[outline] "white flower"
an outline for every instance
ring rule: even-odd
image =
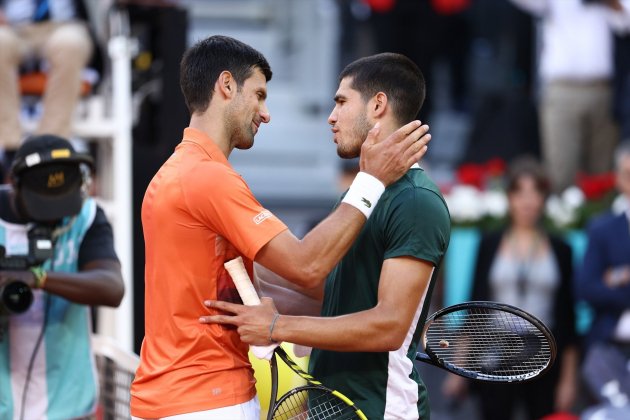
[[[446,195],[445,198],[452,220],[456,222],[474,222],[480,220],[484,212],[479,190],[473,187],[465,185],[457,185],[452,188],[450,194]]]
[[[548,199],[546,203],[546,214],[557,226],[562,227],[567,226],[576,220],[576,209],[571,208],[565,204],[561,198],[556,195],[551,195]]]
[[[483,204],[485,213],[492,217],[501,218],[505,216],[508,210],[508,201],[506,196],[504,192],[495,190],[486,191],[483,195]]]
[[[582,206],[585,202],[585,196],[582,190],[576,186],[571,186],[564,191],[561,196],[563,202],[566,207],[573,210],[577,209]]]

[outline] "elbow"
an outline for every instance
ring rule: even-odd
[[[381,352],[388,351],[386,352],[395,351],[400,349],[404,342],[405,334],[389,334],[387,338],[386,336],[381,344],[383,348],[376,350]]]
[[[124,285],[121,285],[120,290],[113,296],[112,307],[119,307],[124,297],[125,289]]]
[[[401,348],[404,343],[407,333],[405,326],[401,325],[398,321],[394,320],[388,322],[384,322],[375,329],[374,339],[370,340],[373,343],[374,347],[371,351],[380,352],[386,352],[395,351]]]
[[[120,305],[123,299],[125,292],[125,286],[122,277],[116,279],[116,283],[112,286],[105,302],[104,301],[102,305],[116,308]]]
[[[328,272],[316,263],[315,262],[308,264],[300,264],[295,266],[292,275],[286,279],[301,287],[308,289],[313,289],[319,287],[325,280]]]

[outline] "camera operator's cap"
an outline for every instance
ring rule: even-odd
[[[18,184],[18,195],[27,213],[35,221],[56,221],[68,216],[79,214],[83,201],[82,187],[83,179],[80,164],[86,164],[93,167],[93,159],[88,155],[77,153],[70,142],[63,138],[52,135],[32,136],[24,142],[16,152],[11,171]]]

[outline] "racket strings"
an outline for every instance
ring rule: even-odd
[[[331,393],[331,392],[316,388],[300,389],[299,388],[284,396],[274,409],[273,420],[323,420],[334,419],[347,420],[359,418],[353,408],[348,405],[342,400]]]
[[[427,343],[426,347],[444,363],[456,368],[471,371],[483,376],[522,379],[533,376],[547,367],[552,357],[552,350],[546,335],[531,322],[514,314],[489,308],[474,308],[455,311],[435,319],[426,332]]]

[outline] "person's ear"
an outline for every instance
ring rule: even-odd
[[[372,98],[370,107],[371,109],[373,117],[382,117],[384,114],[387,107],[388,101],[387,95],[383,92],[379,92]]]
[[[216,87],[219,92],[226,98],[232,98],[236,91],[236,82],[232,75],[229,71],[224,71],[220,73],[220,74],[217,80]]]

